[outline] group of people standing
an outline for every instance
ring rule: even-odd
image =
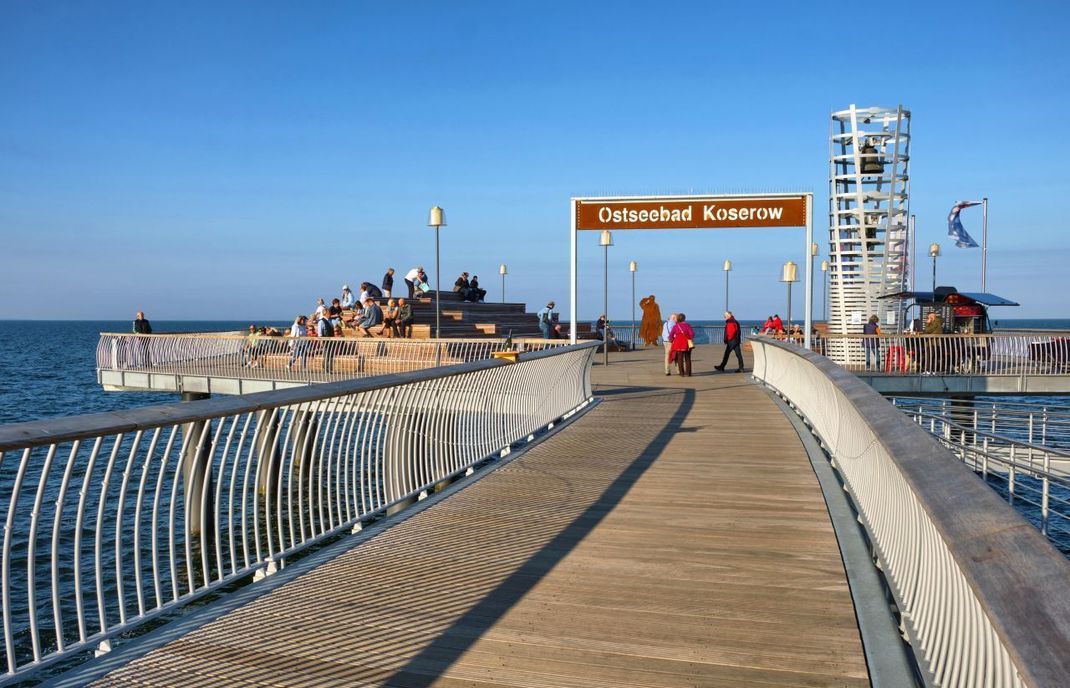
[[[675,362],[679,376],[692,376],[692,352],[694,348],[695,331],[686,321],[686,313],[671,313],[662,328],[661,339],[665,350],[664,369],[666,375],[671,375],[671,364]],[[730,356],[734,351],[738,365],[736,372],[743,372],[744,366],[741,348],[742,342],[742,333],[740,325],[731,312],[727,310],[724,314],[725,320],[724,339],[725,349],[722,362],[714,368],[720,372],[724,372]]]

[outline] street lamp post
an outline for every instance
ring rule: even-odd
[[[604,249],[604,303],[603,314],[605,319],[603,333],[603,364],[608,366],[608,350],[609,330],[608,307],[608,248],[613,245],[612,236],[610,230],[603,230],[600,236],[599,243]]]
[[[504,263],[499,266],[499,272],[501,276],[502,288],[502,303],[505,304],[505,280],[507,273],[507,267]]]
[[[789,261],[784,264],[782,272],[782,281],[787,284],[787,329],[790,334],[791,327],[792,311],[792,284],[798,280],[797,271],[797,266],[793,261]]]
[[[630,261],[629,266],[629,271],[631,272],[632,280],[631,331],[631,344],[632,350],[634,350],[636,341],[638,340],[636,333],[636,321],[635,317],[636,297],[636,285],[637,261]]]
[[[939,244],[934,242],[929,246],[929,255],[932,259],[932,289],[935,294],[937,281],[936,280],[937,258],[940,254],[940,248]]]
[[[809,267],[811,276],[813,274],[813,270],[815,257],[819,254],[819,246],[816,242],[812,242],[810,246],[810,263]],[[809,316],[812,323],[813,318],[813,280],[809,279],[809,293],[810,311]]]
[[[828,306],[828,296],[827,292],[828,282],[828,274],[829,264],[827,260],[822,260],[820,267],[823,274],[823,290],[822,294],[823,298],[823,319],[827,324],[828,318],[827,314]]]
[[[443,209],[438,206],[434,206],[430,209],[428,225],[435,228],[436,260],[436,285],[435,308],[435,338],[440,340],[440,303],[441,281],[440,252],[439,231],[441,226],[446,226],[445,218]]]
[[[725,288],[724,311],[729,312],[729,274],[732,269],[732,264],[731,260],[726,259],[723,264],[723,269],[725,277]]]

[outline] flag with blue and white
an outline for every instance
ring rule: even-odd
[[[962,248],[967,248],[978,247],[977,243],[967,232],[963,226],[960,217],[960,213],[963,209],[981,204],[981,202],[973,201],[959,201],[952,208],[948,218],[948,234],[950,238],[954,240],[957,247]]]

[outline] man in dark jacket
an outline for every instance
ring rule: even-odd
[[[394,273],[394,268],[388,268],[382,280],[382,295],[389,298],[392,294],[392,291],[394,279],[393,277]]]
[[[398,314],[395,323],[402,337],[411,337],[413,327],[414,319],[412,306],[403,298],[398,299]]]
[[[135,367],[151,365],[150,347],[150,343],[147,338],[137,337],[133,343],[132,362]],[[140,311],[136,313],[136,318],[133,322],[133,333],[141,335],[152,334],[152,328],[150,323],[145,317],[144,313]]]
[[[724,341],[725,347],[725,351],[721,364],[714,367],[719,371],[724,371],[729,358],[730,353],[734,350],[738,363],[738,367],[736,372],[744,372],[744,364],[741,349],[741,328],[738,322],[732,313],[727,311],[724,313],[725,321]]]

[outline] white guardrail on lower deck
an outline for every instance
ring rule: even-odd
[[[820,355],[769,338],[753,338],[754,376],[788,400],[821,440],[854,503],[902,616],[902,622],[921,666],[937,686],[1065,686],[1070,669],[1070,564],[1030,525],[933,438],[857,377]]]
[[[590,365],[596,342],[521,354],[518,363],[488,360],[406,373],[131,410],[0,426],[0,517],[5,525],[2,550],[3,675],[0,684],[20,680],[34,671],[80,651],[109,648],[113,637],[239,579],[271,573],[288,557],[358,525],[498,455],[591,403]]]
[[[1033,333],[955,334],[926,335],[911,334],[864,335],[860,334],[829,334],[814,337],[811,348],[856,372],[867,371],[895,375],[933,374],[938,375],[1070,375],[1070,333],[1039,331]]]
[[[461,339],[419,340],[399,338],[317,337],[260,336],[254,339],[244,335],[224,333],[160,334],[149,335],[102,333],[98,342],[96,360],[98,371],[111,371],[223,377],[301,382],[323,382],[405,372],[490,358],[492,353],[506,350],[533,351],[568,344],[567,340],[514,339],[511,346],[505,339]]]

